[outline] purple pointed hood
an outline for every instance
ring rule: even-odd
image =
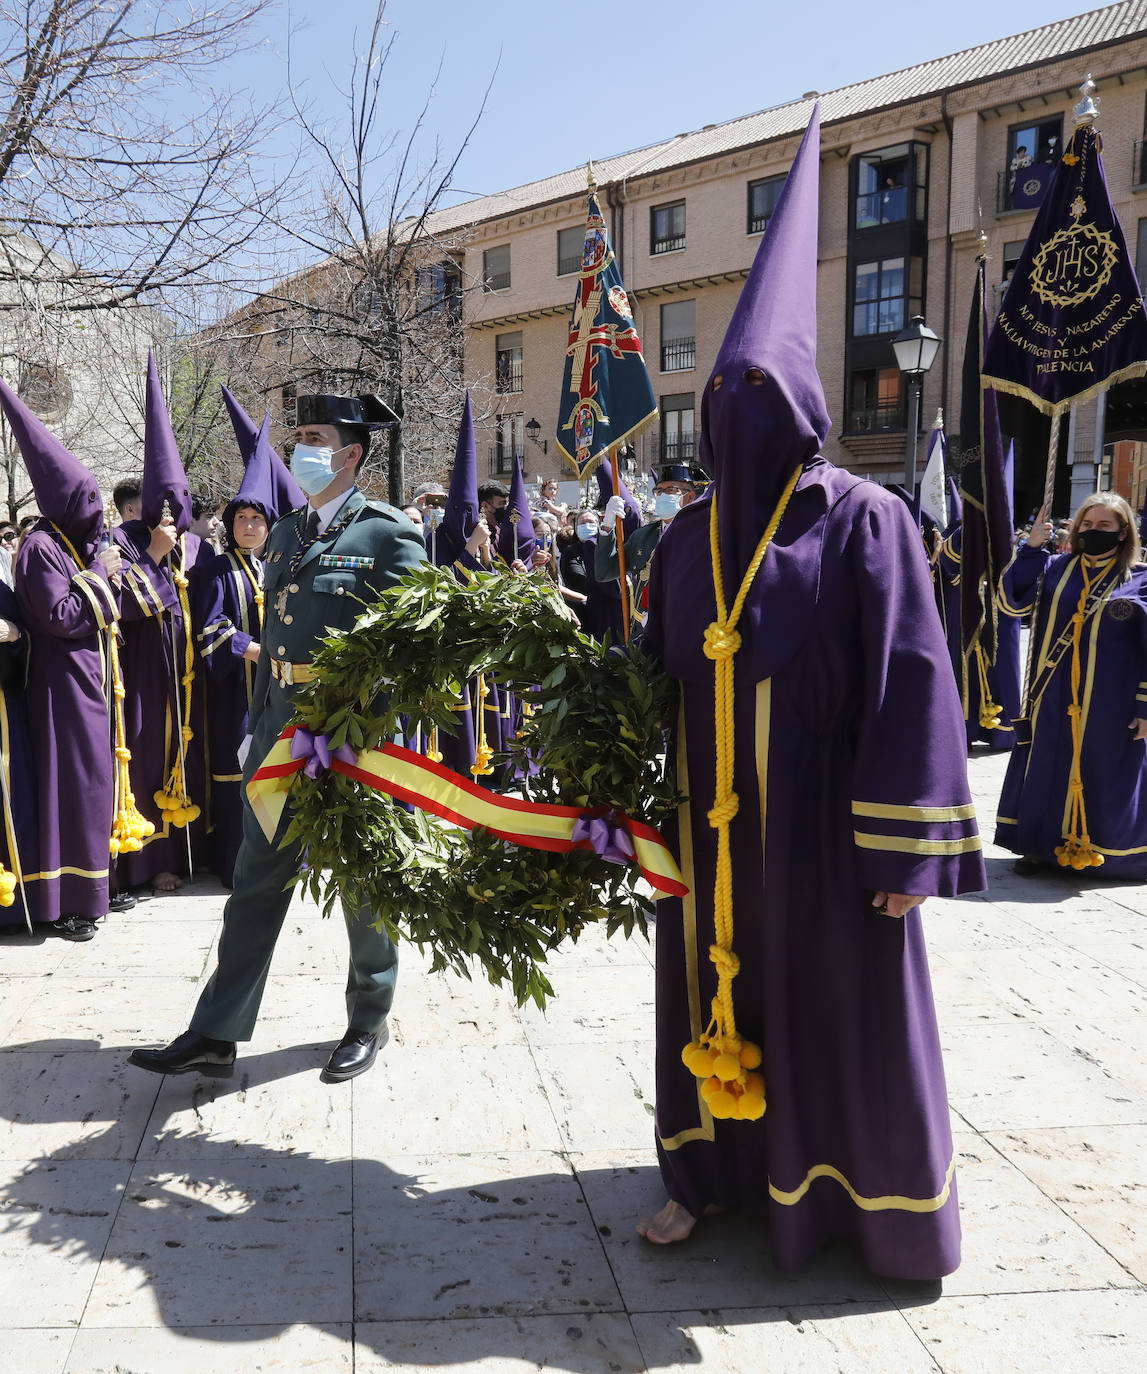
[[[533,528],[532,517],[520,461],[515,455],[505,516],[497,529],[497,545],[499,554],[508,564],[516,558],[528,563],[536,544]]]
[[[188,530],[192,522],[192,510],[189,486],[178,451],[167,407],[160,384],[153,352],[149,348],[145,410],[144,456],[141,503],[141,519],[152,530],[160,523],[164,501],[168,503],[178,531],[182,533]]]
[[[104,522],[104,513],[98,482],[86,466],[55,438],[8,385],[0,379],[0,404],[22,454],[35,493],[39,512],[57,525],[88,561],[93,557]]]
[[[456,447],[456,451],[445,510],[437,539],[454,559],[460,554],[478,522],[479,514],[476,444],[470,395],[467,391]]]
[[[225,536],[229,546],[233,545],[233,523],[236,512],[242,507],[255,507],[262,511],[269,527],[295,506],[289,505],[284,509],[280,502],[284,499],[274,467],[275,454],[269,440],[270,418],[268,414],[257,434],[253,450],[248,460],[238,493],[226,507],[222,518]],[[303,497],[297,504],[301,505],[306,501]]]
[[[268,443],[269,462],[275,514],[267,518],[274,520],[306,503],[306,497],[291,474],[289,468],[274,448]],[[246,466],[254,454],[260,430],[227,386],[220,384],[223,398],[231,420],[240,454]],[[270,416],[268,411],[263,422],[265,427]]]
[[[746,281],[701,401],[701,463],[713,476],[727,597],[730,603],[791,472],[816,457],[830,428],[830,419],[816,364],[816,333],[820,107],[818,101]],[[745,377],[751,368],[764,373],[764,384],[754,385]]]

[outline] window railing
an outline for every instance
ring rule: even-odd
[[[517,393],[523,391],[523,364],[521,360],[499,364],[496,369],[496,393],[501,394]]]
[[[867,228],[885,224],[905,222],[909,214],[909,187],[895,186],[856,195],[856,228]]]
[[[751,216],[749,219],[747,232],[750,234],[763,233],[766,229],[768,223],[772,216],[772,212],[756,216]]]
[[[581,272],[583,260],[583,255],[580,251],[576,254],[558,259],[557,276],[563,276]]]
[[[663,436],[661,442],[661,459],[662,463],[683,462],[690,462],[694,459],[695,449],[694,439],[692,435],[673,438]]]
[[[660,368],[662,372],[689,370],[695,368],[696,351],[694,338],[680,338],[663,341],[661,347],[661,357]]]
[[[511,450],[501,446],[495,445],[488,448],[488,470],[490,475],[500,475],[512,472],[513,460],[517,458],[525,473],[524,452],[517,449]]]
[[[685,235],[683,234],[652,238],[651,253],[655,255],[684,249],[686,245]]]
[[[1133,148],[1132,171],[1132,187],[1137,188],[1147,186],[1147,139],[1134,140]]]
[[[509,271],[497,273],[492,273],[487,276],[484,283],[484,292],[492,292],[507,289],[511,286],[511,275]]]
[[[848,433],[874,433],[905,430],[904,408],[901,401],[864,408],[853,408],[848,415]]]

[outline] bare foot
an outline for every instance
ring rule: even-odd
[[[156,891],[170,893],[179,890],[183,885],[182,880],[175,874],[171,872],[160,872],[153,878],[153,886]]]
[[[637,1224],[636,1231],[640,1236],[655,1244],[671,1244],[686,1240],[692,1233],[697,1219],[679,1203],[670,1200],[652,1217]],[[724,1211],[723,1207],[711,1204],[704,1209],[703,1215],[707,1217],[717,1215]]]

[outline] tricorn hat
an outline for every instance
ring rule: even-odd
[[[371,430],[376,430],[399,421],[398,415],[378,395],[368,394],[349,396],[330,394],[319,394],[296,397],[296,423],[299,427],[309,424],[336,425],[359,425]]]
[[[677,462],[669,462],[655,466],[655,478],[657,483],[674,481],[696,486],[706,486],[711,480],[707,472],[700,465]]]

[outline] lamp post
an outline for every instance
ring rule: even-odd
[[[923,316],[917,315],[911,318],[909,325],[892,339],[892,346],[898,367],[907,380],[909,389],[909,438],[905,461],[904,485],[911,496],[915,492],[919,418],[923,377],[933,364],[941,344],[940,338],[924,324]]]
[[[526,423],[525,428],[526,433],[531,442],[541,447],[544,454],[548,454],[548,440],[543,440],[539,443],[538,436],[542,427],[535,417],[532,417],[530,421]]]

